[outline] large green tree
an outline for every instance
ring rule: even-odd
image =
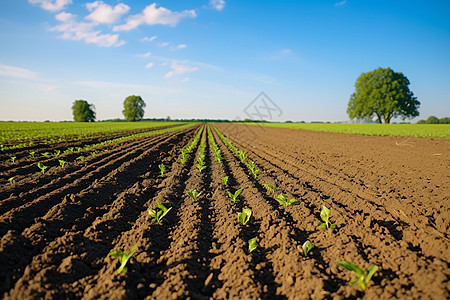
[[[146,105],[142,98],[139,96],[132,95],[127,97],[124,102],[124,110],[122,111],[127,121],[138,121],[142,119],[144,115],[144,109]]]
[[[351,95],[347,110],[348,115],[352,119],[356,118],[370,120],[375,116],[380,124],[383,121],[388,124],[392,118],[400,117],[404,120],[406,118],[411,118],[419,116],[418,110],[420,103],[409,88],[410,83],[406,76],[400,72],[395,72],[390,68],[379,68],[360,75],[355,84],[355,92]]]
[[[94,122],[96,118],[95,108],[93,104],[89,104],[86,100],[75,100],[72,107],[73,113],[74,121],[79,122]]]

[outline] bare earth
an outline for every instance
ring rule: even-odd
[[[256,180],[247,168],[224,144],[213,130],[214,136],[223,156],[223,164],[216,164],[210,144],[206,148],[206,169],[200,173],[196,167],[196,156],[193,152],[185,165],[178,162],[179,151],[193,138],[198,127],[178,132],[134,140],[106,146],[95,156],[90,156],[83,162],[74,162],[60,169],[57,158],[47,158],[45,164],[51,168],[43,175],[36,166],[38,159],[20,159],[13,165],[5,162],[7,155],[0,156],[0,177],[3,182],[15,175],[16,185],[2,184],[0,189],[0,294],[5,299],[29,299],[33,298],[74,299],[114,298],[145,299],[380,299],[450,299],[450,239],[450,139],[373,137],[217,123],[217,128],[238,148],[244,151],[260,170]],[[378,268],[365,294],[358,285],[350,286],[355,276],[335,263],[343,260],[355,263],[364,269],[376,264]],[[276,185],[280,192],[300,201],[299,205],[283,207],[265,192],[264,184]],[[118,259],[107,255],[114,250],[129,252],[135,244],[138,249],[127,264],[128,272],[117,274]],[[172,208],[161,224],[152,223],[146,210],[155,207],[157,200]],[[320,209],[324,205],[331,209],[330,221],[337,224],[337,229],[321,230]],[[246,207],[251,208],[253,215],[245,227],[237,221],[237,213]],[[308,239],[314,246],[309,256],[304,258],[301,246]],[[247,248],[247,240],[257,237],[259,248],[250,254]],[[244,189],[234,205],[226,192]],[[185,192],[194,189],[202,193],[197,200],[188,197]],[[162,162],[167,171],[161,177],[158,166]],[[222,176],[229,176],[228,185],[223,185]],[[73,162],[75,156],[65,158]]]

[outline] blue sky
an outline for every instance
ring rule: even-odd
[[[411,82],[410,87],[421,103],[420,118],[450,116],[450,1],[355,0],[339,1],[262,1],[201,0],[187,1],[163,0],[158,2],[142,1],[14,0],[0,0],[0,97],[1,101],[0,120],[72,120],[71,104],[76,99],[83,99],[95,105],[98,119],[122,118],[123,100],[130,95],[140,95],[147,104],[145,117],[242,119],[247,117],[245,109],[263,90],[281,111],[271,116],[273,121],[347,121],[346,107],[359,74],[381,67],[390,67],[405,74]]]

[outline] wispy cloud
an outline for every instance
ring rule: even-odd
[[[76,21],[76,15],[68,13],[62,12],[54,17],[63,23],[53,27],[49,30],[63,33],[60,38],[78,41],[82,40],[88,43],[95,44],[101,47],[121,46],[121,45],[125,44],[125,41],[119,39],[119,34],[101,34],[101,30],[95,30],[95,23],[79,22]]]
[[[182,19],[187,18],[194,18],[197,16],[195,10],[184,10],[180,12],[175,12],[163,7],[156,7],[156,3],[154,3],[144,8],[143,12],[139,14],[133,15],[127,18],[127,22],[124,24],[116,26],[112,29],[115,31],[128,31],[134,29],[143,24],[152,25],[163,25],[176,26]]]
[[[29,3],[34,4],[39,4],[42,9],[54,12],[59,11],[65,9],[66,5],[72,4],[72,0],[29,0]]]
[[[173,49],[171,50],[178,50],[187,48],[187,45],[185,44],[180,44],[171,48]]]
[[[27,69],[18,67],[0,64],[0,76],[5,77],[11,78],[30,79],[34,79],[36,78],[38,73],[32,71]]]
[[[150,56],[151,54],[151,52],[147,52],[143,54],[137,54],[138,58],[139,57],[145,58]]]
[[[141,41],[146,42],[151,42],[157,38],[157,36],[154,36],[150,37],[145,37],[141,39]]]
[[[220,11],[224,9],[225,7],[225,0],[210,0],[209,2],[210,6],[216,10]]]
[[[106,4],[102,1],[97,1],[86,4],[86,8],[92,13],[85,17],[87,18],[85,19],[90,20],[96,23],[103,24],[112,24],[118,22],[122,16],[122,15],[126,14],[130,10],[129,6],[122,3],[117,4],[115,7],[109,6],[111,5]]]
[[[149,68],[151,68],[155,65],[153,64],[155,63],[151,62],[149,63],[144,67],[148,69]]]
[[[164,78],[170,78],[177,75],[181,75],[186,73],[190,73],[194,72],[198,70],[198,67],[189,66],[187,65],[183,65],[175,63],[172,63],[171,68],[172,70],[165,74]]]
[[[335,3],[335,6],[341,6],[346,4],[347,2],[347,0],[345,0]]]
[[[168,42],[162,42],[157,44],[159,45],[157,46],[161,47],[165,47],[169,46],[170,43]]]

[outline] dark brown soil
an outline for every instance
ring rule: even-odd
[[[2,183],[0,190],[0,290],[3,299],[98,299],[345,299],[448,299],[450,295],[449,245],[450,215],[450,139],[410,139],[395,137],[371,137],[218,123],[217,127],[238,148],[244,151],[260,170],[256,179],[245,165],[225,145],[213,130],[214,136],[223,156],[223,162],[217,165],[204,129],[201,139],[206,142],[206,168],[201,173],[197,168],[198,144],[184,165],[178,161],[179,151],[191,141],[199,127],[120,143],[107,147],[82,162],[71,163],[61,169],[53,159],[45,162],[52,167],[44,174],[27,164],[3,171],[2,178],[16,176],[16,185]],[[343,260],[355,263],[363,268],[377,264],[378,269],[364,294],[359,286],[347,285],[356,278],[335,263]],[[300,201],[299,205],[281,206],[265,191],[264,184],[276,185],[280,192]],[[134,245],[138,248],[127,264],[128,271],[117,275],[119,260],[108,255],[113,250],[130,251]],[[151,222],[147,209],[156,207],[156,200],[172,208],[160,224]],[[319,229],[322,204],[331,209],[331,221],[337,225],[336,229]],[[238,222],[237,213],[248,207],[253,213],[247,226]],[[308,239],[314,246],[309,256],[304,258],[301,246]],[[249,254],[247,240],[257,238],[259,248]],[[238,203],[233,203],[227,194],[243,189]],[[194,189],[202,193],[197,199],[190,198],[186,193]],[[162,177],[158,166],[162,162],[167,169]],[[222,180],[223,176],[229,176],[227,187]]]

